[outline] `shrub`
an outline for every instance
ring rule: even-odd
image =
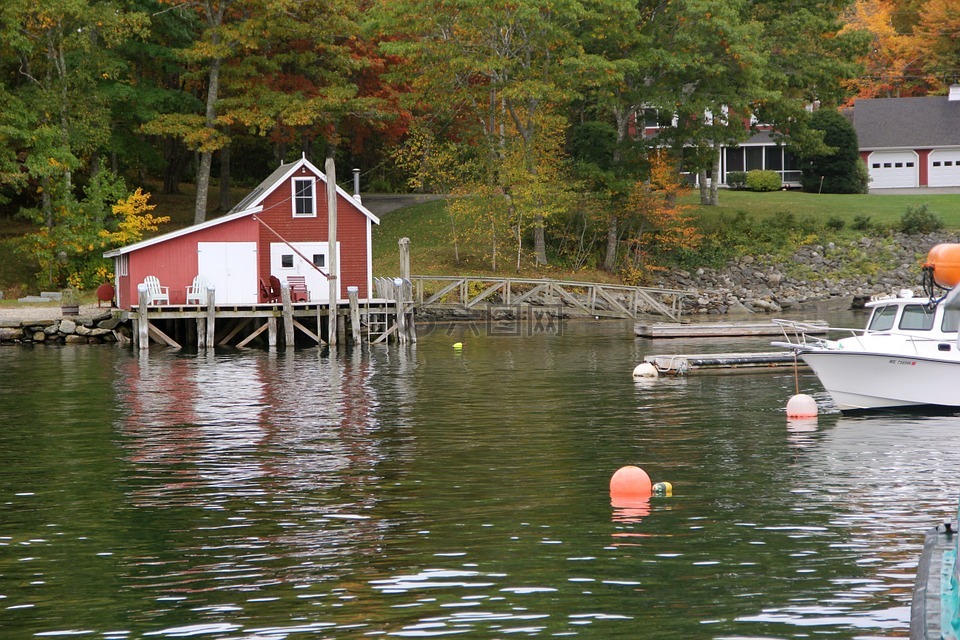
[[[823,142],[826,148],[818,152],[811,153],[801,158],[802,177],[801,181],[804,191],[815,193],[864,193],[867,175],[860,165],[859,146],[855,129],[849,121],[836,110],[823,108],[814,112],[810,118],[810,128],[823,131]]]
[[[831,216],[826,222],[827,228],[834,231],[839,231],[843,229],[845,225],[845,220],[838,216]]]
[[[869,231],[874,227],[870,216],[863,214],[857,214],[853,219],[851,226],[852,229],[860,231]]]
[[[747,183],[747,172],[741,171],[731,171],[726,173],[726,183],[729,188],[733,190],[745,190]]]
[[[780,190],[782,187],[782,180],[780,174],[774,171],[758,170],[754,170],[747,173],[746,184],[748,190],[756,192],[767,192]]]
[[[935,213],[930,211],[927,204],[923,204],[918,206],[908,206],[907,210],[901,218],[899,224],[899,229],[905,233],[912,234],[927,233],[940,230],[944,227],[944,222]]]

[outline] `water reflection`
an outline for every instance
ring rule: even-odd
[[[426,336],[415,346],[340,351],[173,353],[154,349],[147,359],[120,349],[0,351],[0,366],[16,384],[0,387],[0,457],[14,463],[0,466],[0,637],[47,636],[249,638],[427,636],[636,638],[830,638],[905,637],[912,576],[925,528],[954,513],[960,460],[956,417],[850,417],[823,411],[815,423],[787,422],[783,405],[798,384],[792,374],[693,376],[636,385],[630,371],[652,347],[613,325],[566,326],[564,336],[517,339],[472,335]],[[610,503],[609,476],[627,463],[675,486],[675,497],[626,505]],[[822,393],[809,375],[798,380],[803,392]]]

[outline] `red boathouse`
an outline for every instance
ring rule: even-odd
[[[107,252],[104,257],[113,258],[117,305],[127,311],[138,304],[138,286],[151,276],[156,278],[167,296],[160,304],[179,306],[205,304],[205,300],[187,299],[194,282],[215,287],[217,305],[246,305],[268,302],[270,276],[284,285],[300,281],[306,284],[308,303],[329,303],[329,287],[325,276],[329,263],[327,187],[325,174],[305,158],[281,166],[224,216]],[[372,288],[372,224],[379,224],[379,219],[341,187],[337,187],[337,242],[339,299],[346,300],[348,287],[357,287],[360,299],[369,299]]]

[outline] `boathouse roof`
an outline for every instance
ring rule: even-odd
[[[305,168],[326,185],[326,175],[304,157],[296,161],[281,165],[247,195],[225,215],[198,224],[192,225],[136,243],[108,251],[102,255],[106,258],[112,258],[173,239],[261,212],[263,201],[276,189],[287,182],[299,169]],[[380,224],[380,219],[370,211],[338,184],[335,191],[354,206],[357,210],[376,224]]]

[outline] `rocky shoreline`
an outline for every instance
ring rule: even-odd
[[[683,311],[684,315],[705,315],[770,314],[800,310],[806,306],[831,301],[866,300],[875,295],[889,295],[904,289],[910,289],[919,294],[921,290],[921,267],[930,249],[938,243],[959,242],[955,234],[932,234],[910,235],[898,233],[883,237],[865,237],[847,244],[808,245],[800,248],[787,259],[778,259],[771,256],[743,256],[729,263],[724,270],[699,269],[695,272],[674,271],[658,279],[656,286],[692,291],[693,296],[684,301]]]
[[[0,316],[0,344],[105,344],[122,342],[126,339],[119,330],[120,322],[109,309],[81,308],[79,316],[63,317],[58,306],[48,306],[41,307],[5,308]]]

